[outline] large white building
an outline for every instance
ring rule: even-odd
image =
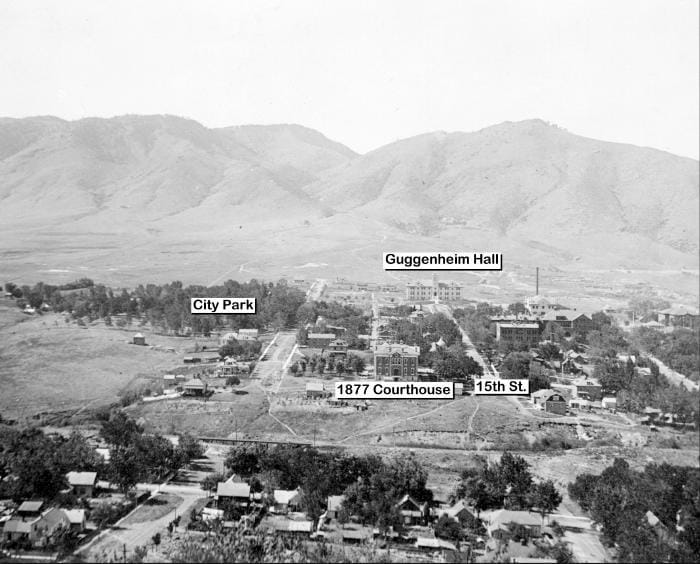
[[[434,275],[431,281],[418,281],[407,283],[406,288],[406,299],[413,301],[453,301],[462,299],[463,286],[457,282],[451,281],[438,281],[437,276]]]

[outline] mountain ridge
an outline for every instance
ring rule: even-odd
[[[698,246],[698,161],[653,149],[581,137],[540,119],[501,123],[472,132],[431,132],[399,140],[361,155],[317,131],[298,124],[249,125],[209,128],[194,120],[168,115],[128,115],[111,118],[86,118],[71,122],[50,116],[0,119],[0,253],[11,253],[27,241],[38,241],[55,255],[70,258],[71,248],[100,246],[95,237],[109,237],[118,248],[127,236],[144,238],[139,251],[146,260],[170,247],[174,254],[194,241],[209,249],[233,240],[227,252],[248,258],[262,252],[271,266],[292,256],[308,262],[317,254],[352,255],[360,248],[379,255],[385,246],[454,249],[495,241],[518,257],[533,253],[554,263],[568,261],[590,267],[615,264],[654,268],[676,264],[696,266]],[[241,234],[257,232],[271,247],[258,250],[255,237]]]

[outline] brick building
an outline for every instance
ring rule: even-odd
[[[377,346],[374,355],[374,362],[375,374],[378,379],[409,381],[416,381],[418,377],[418,359],[420,352],[420,347],[401,344],[383,344]]]

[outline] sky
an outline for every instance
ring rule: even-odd
[[[192,118],[211,128],[243,124],[300,123],[363,153],[399,139],[431,131],[474,131],[500,122],[540,118],[587,137],[653,147],[697,159],[699,151],[699,17],[697,0],[348,0],[198,0],[194,1],[68,0],[0,0],[0,116],[54,115],[65,119],[128,114],[172,114]]]

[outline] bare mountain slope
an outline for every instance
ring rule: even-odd
[[[354,274],[361,265],[366,277],[380,276],[382,250],[491,250],[504,252],[506,263],[582,269],[696,269],[698,264],[698,162],[659,151],[583,138],[537,120],[496,125],[473,133],[431,133],[396,142],[361,156],[317,132],[297,125],[246,126],[209,129],[194,121],[171,116],[125,116],[109,119],[90,119],[68,122],[55,118],[0,119],[0,262],[12,275],[46,280],[45,273],[60,272],[71,280],[77,270],[117,282],[174,277],[201,282],[202,277],[277,275],[299,268],[326,268],[325,276]]]
[[[310,194],[335,209],[375,218],[409,232],[435,236],[449,225],[488,231],[498,235],[555,244],[563,239],[570,243],[581,237],[579,245],[585,245],[585,235],[631,236],[670,247],[682,253],[698,253],[698,162],[659,151],[583,138],[537,120],[516,123],[505,123],[473,133],[432,133],[397,142],[367,154],[327,173],[326,177],[306,188]]]
[[[285,126],[209,129],[194,121],[171,116],[124,116],[110,119],[87,119],[69,123],[55,118],[35,118],[0,121],[0,220],[21,228],[50,225],[70,219],[79,222],[76,227],[102,229],[106,223],[115,226],[131,226],[144,221],[154,221],[203,206],[213,199],[216,206],[259,208],[272,201],[292,208],[316,205],[298,188],[316,179],[319,172],[342,163],[355,155],[350,150],[300,126]]]

